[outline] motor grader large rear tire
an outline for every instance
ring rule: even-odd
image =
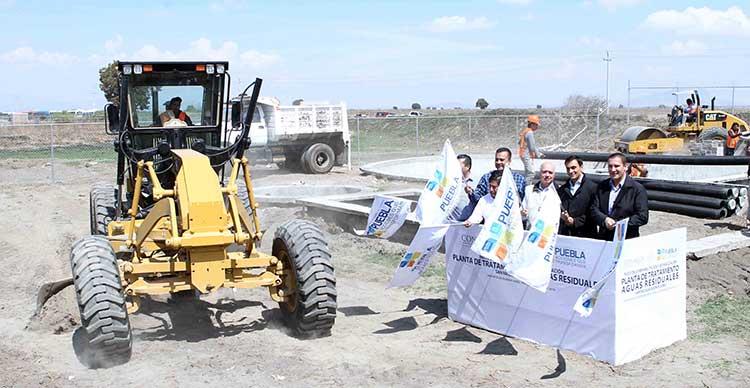
[[[116,257],[107,239],[101,236],[87,236],[75,242],[72,249],[70,258],[74,285],[81,318],[80,343],[74,344],[79,360],[88,368],[104,368],[125,363],[130,359],[132,351],[132,341],[131,330]]]
[[[95,184],[90,191],[90,230],[92,235],[107,235],[107,225],[114,219],[116,212],[116,207],[117,189],[113,184],[99,182]]]
[[[336,282],[333,265],[327,244],[321,231],[314,223],[302,220],[291,220],[283,224],[276,230],[272,254],[283,262],[286,268],[292,268],[283,278],[281,287],[289,293],[288,301],[279,304],[286,323],[298,337],[305,338],[328,336],[335,321],[337,304]]]

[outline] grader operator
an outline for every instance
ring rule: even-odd
[[[159,294],[204,294],[222,287],[235,288],[268,287],[272,299],[278,303],[287,325],[300,337],[328,335],[335,321],[336,309],[336,280],[327,242],[316,224],[301,220],[288,220],[276,230],[270,255],[257,250],[262,235],[248,161],[243,155],[249,144],[250,117],[235,118],[231,124],[241,133],[234,139],[221,139],[231,132],[221,128],[224,100],[228,106],[230,76],[228,62],[119,62],[118,67],[120,106],[106,105],[107,131],[116,136],[117,167],[116,182],[95,184],[90,193],[90,235],[74,242],[70,256],[73,278],[47,285],[39,293],[38,308],[52,295],[69,284],[74,285],[80,312],[84,343],[77,357],[91,369],[127,362],[131,356],[132,340],[128,315],[138,311],[141,296]],[[192,125],[188,125],[179,113],[162,122],[163,101],[173,102],[178,95]],[[253,112],[263,80],[257,79],[244,90],[251,88],[249,112]]]
[[[621,137],[615,140],[615,147],[619,152],[645,154],[675,152],[683,150],[685,141],[696,140],[719,140],[726,142],[728,131],[735,124],[740,128],[750,129],[745,121],[730,113],[714,109],[715,97],[711,99],[711,107],[701,105],[699,92],[695,89],[687,101],[687,107],[674,106],[668,115],[669,121],[667,127],[663,129],[654,127],[638,126],[631,127],[624,131]],[[735,147],[744,150],[746,146],[743,141]]]

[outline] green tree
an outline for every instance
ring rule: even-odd
[[[119,104],[119,83],[117,70],[118,64],[117,60],[103,67],[99,71],[100,88],[104,93],[105,97],[110,103]]]
[[[118,61],[115,61],[103,67],[99,71],[100,89],[104,92],[105,98],[110,102],[116,105],[120,104],[119,87],[120,87],[118,75]],[[138,109],[147,109],[150,105],[150,96],[149,92],[150,88],[146,87],[141,87],[139,88],[132,88],[130,92],[133,104]]]
[[[476,107],[482,110],[486,109],[490,104],[483,98],[480,98],[476,101],[475,106]]]
[[[297,106],[302,105],[302,104],[304,100],[302,99],[297,99],[292,102],[293,107],[294,106]]]
[[[415,102],[411,106],[411,108],[415,110],[419,110],[421,109],[421,105],[420,104]]]

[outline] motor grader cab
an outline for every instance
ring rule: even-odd
[[[619,139],[615,139],[615,147],[619,152],[644,154],[657,153],[676,152],[684,149],[684,142],[692,140],[726,140],[728,130],[735,122],[741,127],[750,128],[744,120],[730,113],[715,109],[715,97],[711,99],[711,106],[701,104],[700,96],[697,90],[694,90],[689,97],[695,103],[695,111],[691,114],[684,111],[683,107],[678,105],[674,106],[668,116],[668,124],[664,129],[660,128],[641,126],[636,126],[628,128]]]
[[[277,302],[288,326],[300,337],[328,335],[336,318],[336,282],[327,243],[318,227],[309,221],[289,220],[276,229],[271,255],[258,251],[262,235],[248,161],[243,155],[249,144],[250,117],[236,118],[242,130],[234,139],[220,139],[228,131],[220,127],[228,104],[230,74],[228,62],[119,62],[119,105],[106,105],[107,131],[116,135],[117,169],[116,182],[95,184],[90,193],[90,235],[74,242],[70,258],[84,338],[78,359],[93,368],[125,363],[131,357],[132,339],[128,315],[138,312],[141,296],[164,294],[193,296],[224,288],[268,287],[272,300]],[[249,94],[250,106],[255,107],[263,80],[256,79]],[[191,126],[170,102],[176,97],[181,98],[181,111],[191,118]]]

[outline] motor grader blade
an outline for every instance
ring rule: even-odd
[[[67,287],[73,285],[73,278],[71,277],[60,280],[43,284],[38,292],[37,297],[37,304],[36,309],[34,315],[38,315],[44,305],[50,298],[58,293]]]

